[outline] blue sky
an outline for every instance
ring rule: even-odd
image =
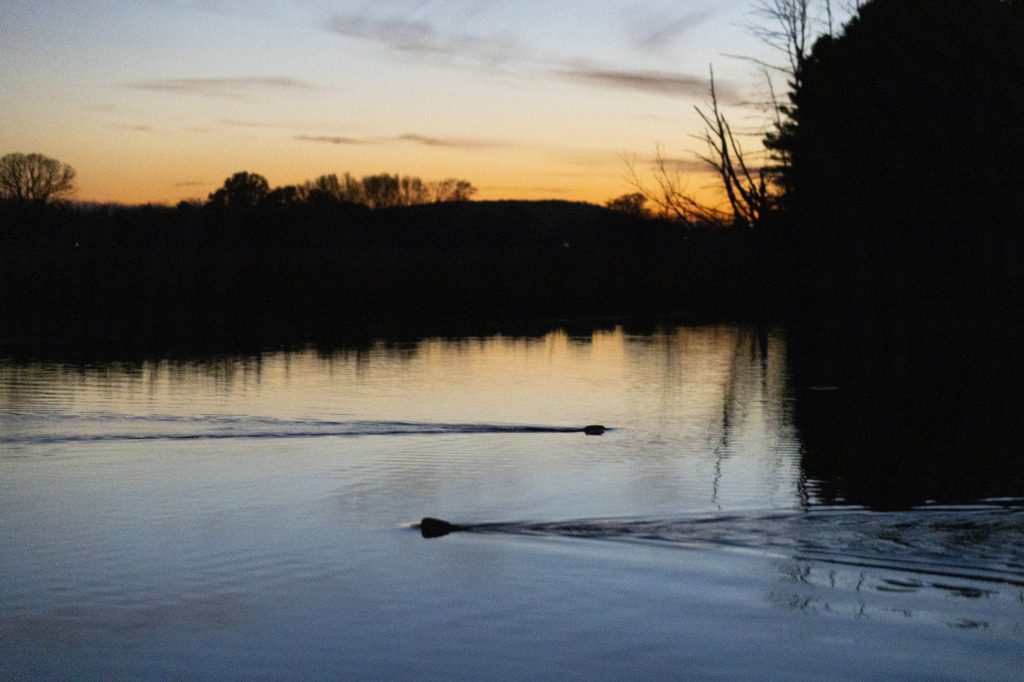
[[[754,20],[748,0],[590,0],[529,0],[237,1],[229,0],[41,1],[0,0],[0,48],[5,66],[0,76],[0,152],[41,152],[72,164],[78,170],[81,199],[135,202],[204,197],[237,169],[263,173],[276,186],[332,172],[398,172],[433,179],[459,175],[479,186],[481,198],[555,198],[600,201],[627,191],[624,156],[635,155],[642,166],[660,143],[668,156],[682,158],[699,144],[689,136],[700,129],[692,106],[705,100],[708,65],[713,62],[724,94],[735,103],[761,96],[755,68],[726,54],[769,55],[743,26]],[[734,115],[738,125],[760,126],[754,111],[737,106]]]

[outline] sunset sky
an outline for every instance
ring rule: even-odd
[[[685,159],[700,144],[688,136],[700,129],[692,106],[705,101],[708,67],[713,61],[722,94],[732,103],[764,96],[755,67],[728,54],[770,55],[743,27],[754,21],[751,0],[303,0],[273,2],[260,0],[0,0],[0,152],[39,152],[71,164],[78,172],[78,199],[129,203],[204,198],[235,170],[260,172],[274,185],[297,183],[322,174],[396,172],[433,180],[457,175],[479,187],[478,198],[553,198],[601,202],[630,190],[624,158],[632,154],[643,169],[660,143],[667,157]],[[753,110],[735,109],[735,125],[760,125]],[[710,180],[694,176],[695,190]]]

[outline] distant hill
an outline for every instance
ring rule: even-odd
[[[145,207],[93,210],[63,207],[3,208],[0,226],[0,339],[82,338],[177,343],[208,339],[270,339],[299,341],[369,329],[447,320],[500,322],[528,319],[667,313],[728,317],[764,310],[772,296],[774,275],[762,238],[740,231],[699,229],[666,221],[650,220],[583,203],[498,201],[450,203],[375,210],[343,204],[223,211],[197,207]]]

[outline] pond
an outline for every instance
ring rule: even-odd
[[[919,365],[891,347],[882,362],[874,345],[836,348],[780,329],[709,324],[632,332],[621,327],[520,337],[439,338],[204,357],[90,361],[7,357],[0,371],[0,678],[362,678],[471,679],[731,677],[1019,679],[1024,637],[1024,495],[1019,385],[1013,373],[963,362],[962,348]],[[415,526],[426,515],[460,524],[460,532],[425,540]],[[609,427],[602,436],[582,433],[589,423]]]

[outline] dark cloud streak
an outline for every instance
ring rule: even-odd
[[[630,71],[607,69],[589,66],[577,66],[569,68],[553,69],[550,74],[567,80],[600,87],[631,90],[671,96],[701,97],[707,94],[709,84],[706,79],[689,75],[647,71]],[[729,84],[716,79],[716,89],[721,100],[725,102],[734,102],[738,98],[733,87]]]
[[[336,145],[356,145],[371,144],[375,141],[339,136],[319,136],[299,135],[293,137],[293,140],[311,142],[326,143]]]
[[[443,41],[435,28],[430,24],[422,21],[412,21],[400,18],[384,19],[372,19],[355,15],[337,14],[327,22],[327,30],[340,36],[378,42],[395,51],[450,56],[455,50],[451,40]]]
[[[326,30],[339,36],[378,43],[391,50],[407,56],[439,60],[443,62],[462,60],[494,68],[513,58],[518,50],[512,42],[496,37],[484,37],[461,33],[450,33],[442,31],[429,22],[396,17],[375,19],[352,14],[335,14],[325,25]]]
[[[292,77],[265,77],[203,78],[159,79],[124,82],[121,86],[128,89],[221,98],[242,99],[263,91],[312,91],[317,88],[306,82]]]
[[[438,138],[415,134],[402,134],[393,139],[402,142],[407,142],[432,147],[445,147],[450,148],[473,149],[507,148],[514,145],[510,143],[496,140],[457,138]]]
[[[304,135],[293,136],[293,140],[326,143],[338,145],[354,145],[408,143],[430,147],[460,149],[487,149],[508,148],[516,145],[509,142],[498,140],[459,138],[441,138],[411,133],[394,136],[359,138],[323,135],[322,136]]]
[[[712,173],[716,170],[708,163],[697,157],[689,158],[676,158],[666,157],[648,156],[637,159],[643,164],[653,168],[663,163],[666,169],[672,172],[677,172],[689,174]]]

